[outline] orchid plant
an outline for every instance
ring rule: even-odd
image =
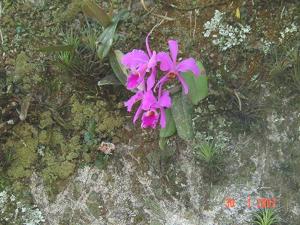
[[[177,132],[180,137],[186,140],[194,137],[192,118],[193,105],[197,105],[200,101],[206,97],[208,93],[208,85],[204,67],[201,62],[197,61],[193,58],[189,58],[182,60],[178,59],[179,48],[177,40],[168,40],[169,52],[162,51],[158,52],[150,48],[149,41],[150,34],[147,35],[145,43],[145,51],[141,49],[135,49],[123,55],[121,51],[112,49],[115,34],[117,30],[118,23],[126,17],[126,11],[121,11],[112,18],[92,0],[83,0],[83,10],[86,15],[97,21],[102,25],[104,29],[98,40],[98,48],[97,53],[100,59],[107,57],[116,77],[126,88],[135,93],[125,103],[128,112],[131,112],[136,105],[136,110],[133,119],[134,124],[140,119],[142,128],[155,128],[160,127],[160,139],[164,140]],[[99,81],[98,85],[108,83],[107,80],[112,80],[105,77]]]
[[[160,137],[165,138],[171,136],[177,131],[180,136],[185,139],[193,138],[191,108],[191,104],[198,104],[200,100],[207,96],[207,80],[205,75],[205,71],[201,63],[197,63],[194,58],[189,58],[182,60],[177,60],[179,48],[176,40],[168,40],[169,52],[157,52],[151,49],[149,43],[149,33],[146,38],[146,52],[140,49],[135,49],[121,57],[121,63],[128,71],[126,86],[128,90],[136,92],[129,100],[125,102],[128,112],[132,111],[133,105],[139,103],[133,119],[133,124],[141,117],[141,128],[156,128],[159,124],[161,128]],[[172,95],[168,84],[179,83],[183,91],[181,96],[176,93]]]

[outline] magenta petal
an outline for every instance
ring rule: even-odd
[[[154,67],[152,70],[150,75],[147,80],[147,91],[151,90],[153,87],[155,83],[155,80],[157,72],[156,68]]]
[[[173,40],[169,40],[168,42],[171,55],[172,59],[174,63],[175,64],[176,64],[178,52],[178,45],[177,41]]]
[[[138,101],[142,99],[143,95],[142,91],[141,91],[139,92],[138,92],[134,95],[127,101],[126,101],[124,105],[127,107],[127,111],[129,112],[131,111],[134,104]]]
[[[164,52],[159,52],[157,55],[157,61],[161,62],[160,63],[160,69],[163,71],[168,71],[173,69],[174,65],[174,64],[171,59],[168,53]]]
[[[147,127],[155,128],[157,124],[159,118],[159,114],[154,110],[150,110],[152,111],[148,111],[143,114],[142,119],[142,125],[141,123],[142,128],[149,128]]]
[[[140,78],[139,74],[130,74],[127,79],[127,83],[126,85],[129,90],[131,90],[135,88],[139,85],[141,79]]]
[[[136,68],[141,65],[147,63],[149,59],[148,55],[143,51],[141,50],[134,49],[134,50],[124,55],[123,56],[121,60],[122,63],[125,67],[130,68]]]
[[[170,108],[172,103],[171,102],[171,98],[168,91],[163,91],[161,97],[160,95],[158,102],[159,100],[159,106],[161,107]]]
[[[196,62],[193,58],[189,58],[187,59],[186,59],[182,61],[177,65],[177,69],[178,71],[183,72],[191,71],[197,76],[201,75],[200,74],[200,71],[198,66]]]
[[[155,107],[157,105],[157,101],[152,91],[150,90],[145,93],[144,92],[142,103],[142,109],[145,110],[150,110],[150,108]]]
[[[165,128],[166,126],[166,117],[165,110],[162,108],[160,108],[160,115],[161,113],[160,118],[160,124],[162,128]]]
[[[156,82],[155,89],[160,86],[161,86],[169,80],[168,75],[165,75],[162,77],[161,78],[157,83]],[[160,96],[160,93],[159,94]]]
[[[129,75],[127,79],[127,87],[130,91],[131,90],[138,87],[139,85],[143,83],[146,72],[147,65],[145,63],[138,68],[138,70],[134,69],[133,70],[132,74]]]
[[[158,96],[161,96],[161,93],[163,86],[169,79],[167,75],[164,75],[157,83],[154,88],[155,92],[157,88],[159,88],[158,92]]]
[[[133,123],[135,123],[139,117],[142,111],[142,106],[140,105],[135,114],[133,119]]]
[[[179,75],[177,75],[178,79],[180,82],[183,88],[185,94],[188,94],[188,86],[183,77]]]
[[[155,51],[153,51],[153,53],[149,61],[147,66],[148,70],[156,66],[157,62],[157,55]]]

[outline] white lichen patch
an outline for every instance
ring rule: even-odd
[[[4,190],[4,191],[0,192],[0,223],[4,223],[9,222],[9,224],[35,225],[39,225],[44,223],[45,221],[44,216],[43,216],[41,211],[35,206],[30,206],[19,201],[16,201],[16,198],[14,194],[10,194],[8,191]]]
[[[271,131],[268,136],[268,139],[274,142],[281,143],[285,143],[289,142],[289,140],[287,134],[285,130],[280,130],[279,127],[285,119],[284,117],[279,115],[275,112],[274,112],[267,117],[268,125],[268,129]]]
[[[6,191],[2,191],[1,193],[0,191],[0,209],[2,214],[3,214],[5,210],[5,206],[8,200],[8,195]]]
[[[300,216],[300,205],[298,204],[294,206],[292,210],[292,211],[295,215]]]
[[[266,40],[266,39],[261,38],[261,40],[260,40],[262,44],[262,50],[266,56],[269,52],[270,52],[271,48],[274,44],[274,42]]]
[[[208,129],[204,131],[197,131],[195,135],[195,140],[198,142],[203,142],[214,143],[214,145],[218,150],[222,150],[226,148],[227,147],[229,143],[231,138],[231,134],[228,131],[228,127],[229,129],[232,123],[232,122],[225,120],[225,118],[221,117],[216,117],[214,118],[208,122]],[[193,117],[194,126],[195,128],[196,124],[195,125],[196,121],[201,118],[201,113],[203,113],[201,107],[197,107],[199,108],[195,108],[195,113],[200,115],[196,115],[194,119]],[[215,109],[214,105],[210,105],[209,108],[210,109],[214,110]]]
[[[290,26],[285,27],[284,30],[280,32],[280,36],[279,41],[282,42],[283,42],[284,39],[292,35],[298,31],[297,25],[293,22]]]
[[[238,22],[235,26],[227,24],[224,20],[226,14],[217,10],[216,9],[214,16],[211,20],[206,22],[204,25],[204,29],[205,31],[203,33],[204,37],[212,39],[212,43],[220,48],[221,51],[225,51],[231,48],[239,45],[243,43],[246,39],[251,30],[251,28],[249,25],[245,25],[245,26],[239,23]]]

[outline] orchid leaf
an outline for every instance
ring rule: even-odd
[[[169,137],[176,133],[176,128],[174,119],[172,115],[172,113],[170,109],[166,109],[166,126],[165,128],[161,128],[160,131],[160,137],[163,138]]]
[[[114,23],[108,27],[103,31],[98,39],[98,41],[100,44],[100,45],[97,50],[97,54],[100,59],[101,59],[105,58],[108,54],[112,46],[114,37],[115,36],[115,32],[117,27],[117,23]]]
[[[103,27],[106,27],[110,25],[112,21],[109,15],[101,8],[98,5],[94,0],[85,0],[83,3],[82,9],[86,16],[87,16],[95,20],[100,23]]]
[[[201,73],[199,77],[195,77],[195,76],[192,72],[188,72],[182,73],[182,75],[184,78],[189,87],[189,91],[188,96],[193,104],[196,105],[208,95],[208,82],[205,70],[202,63],[198,61],[197,63]]]
[[[167,145],[167,138],[163,137],[160,137],[159,142],[159,146],[161,150],[165,150]]]
[[[171,109],[172,113],[175,123],[178,135],[183,139],[186,140],[192,139],[194,136],[192,117],[193,107],[187,95],[177,94],[173,96],[172,101],[172,107]]]
[[[122,10],[115,16],[112,24],[105,28],[106,29],[102,32],[97,41],[100,44],[97,50],[98,57],[101,59],[105,58],[108,54],[113,44],[114,39],[117,26],[120,20],[124,19],[128,13],[127,11],[123,10]]]
[[[117,23],[122,20],[126,20],[129,16],[129,11],[124,9],[122,10],[120,10],[115,16],[114,14],[113,21],[113,22],[117,22]]]
[[[118,80],[114,74],[111,74],[107,75],[103,78],[98,81],[98,86],[114,85],[121,85],[120,81]]]
[[[116,50],[114,52],[110,52],[109,55],[109,61],[112,68],[116,76],[123,85],[125,85],[127,78],[127,72],[125,68],[121,63],[121,59],[123,55],[122,51]]]

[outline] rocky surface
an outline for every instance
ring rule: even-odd
[[[124,8],[131,9],[129,18],[119,26],[116,47],[125,52],[142,46],[147,33],[166,16],[160,26],[155,29],[150,39],[151,47],[157,49],[166,49],[168,39],[178,39],[181,57],[192,56],[202,61],[206,69],[210,84],[209,95],[195,110],[194,125],[196,132],[195,140],[185,143],[175,137],[170,138],[166,150],[159,150],[157,131],[142,131],[131,124],[131,116],[123,108],[123,103],[128,94],[121,88],[100,88],[96,86],[98,80],[108,73],[109,66],[91,55],[80,52],[83,60],[76,61],[82,70],[73,72],[61,70],[54,62],[59,55],[52,56],[39,52],[37,48],[66,43],[70,39],[86,41],[89,33],[96,40],[102,31],[101,27],[83,16],[81,12],[81,0],[60,0],[48,1],[40,0],[10,1],[4,0],[0,5],[0,61],[1,117],[0,132],[5,131],[5,135],[0,134],[0,224],[53,225],[240,225],[251,224],[253,213],[257,211],[257,198],[275,198],[277,214],[281,225],[300,225],[300,157],[299,68],[299,62],[293,58],[299,48],[299,4],[295,1],[224,1],[219,0],[195,1],[172,0],[168,1],[144,1],[147,11],[140,0],[125,0],[103,1],[103,8],[109,9],[113,1],[113,14]],[[202,162],[197,155],[197,146],[204,142],[214,143],[219,158],[213,165]],[[101,142],[115,147],[111,155],[103,155],[106,151],[101,149]],[[235,206],[231,208],[225,207],[228,199],[235,200]],[[247,206],[250,197],[251,207]],[[89,79],[84,75],[92,75]]]
[[[212,134],[217,146],[222,147],[219,154],[223,155],[222,173],[217,174],[211,174],[207,177],[205,167],[195,158],[194,149],[195,143],[190,143],[186,146],[173,140],[169,144],[168,151],[175,150],[175,154],[166,155],[157,147],[151,147],[151,151],[145,155],[140,154],[147,147],[133,142],[129,145],[121,144],[116,147],[112,161],[106,169],[101,170],[96,167],[85,166],[69,179],[69,183],[63,191],[59,193],[54,201],[49,201],[41,179],[35,173],[31,178],[31,192],[35,200],[49,224],[53,225],[60,224],[97,224],[102,225],[115,224],[122,225],[135,224],[196,225],[200,224],[215,225],[239,225],[250,224],[253,213],[258,210],[257,199],[262,198],[276,198],[276,209],[281,217],[281,224],[298,225],[300,216],[299,212],[300,202],[299,188],[300,180],[298,175],[300,155],[298,147],[299,143],[299,113],[286,110],[280,112],[270,109],[266,116],[265,126],[259,131],[239,133],[233,131],[233,125],[220,116],[216,116],[212,129],[205,132],[197,132],[197,142],[209,137],[208,133]],[[227,208],[225,204],[228,198],[233,198],[237,202],[234,208]],[[251,202],[251,207],[247,206],[249,197]]]

